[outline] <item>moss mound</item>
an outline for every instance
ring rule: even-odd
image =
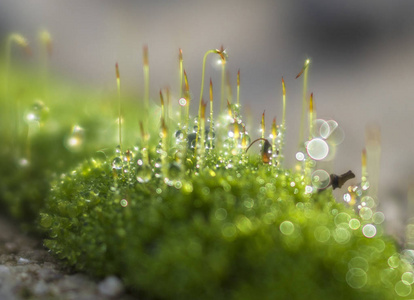
[[[412,295],[411,286],[402,281],[403,276],[412,276],[410,265],[396,254],[394,242],[383,236],[383,228],[369,220],[363,219],[351,209],[334,201],[329,191],[310,195],[305,193],[303,175],[273,168],[256,161],[233,168],[205,168],[196,174],[192,171],[178,180],[165,181],[154,176],[148,183],[139,183],[135,178],[138,158],[130,161],[119,174],[114,174],[112,161],[87,161],[55,183],[45,211],[41,216],[40,223],[50,236],[44,244],[60,257],[79,268],[97,275],[118,274],[128,286],[149,296],[161,299],[312,299],[394,299],[400,295]],[[373,238],[367,238],[363,232],[370,226],[377,231]]]

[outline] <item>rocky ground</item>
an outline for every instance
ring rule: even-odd
[[[53,299],[66,300],[72,299],[81,300],[112,299],[133,300],[135,298],[125,293],[122,283],[117,277],[113,276],[108,277],[101,281],[97,281],[83,274],[73,272],[70,268],[66,267],[56,259],[43,247],[40,239],[27,236],[20,231],[17,225],[0,216],[0,300],[41,299],[49,300]]]

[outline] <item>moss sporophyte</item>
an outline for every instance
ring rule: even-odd
[[[313,96],[307,94],[308,59],[299,75],[304,77],[304,91],[301,139],[294,169],[284,167],[286,128],[286,78],[282,80],[283,111],[280,125],[274,118],[270,130],[266,130],[264,112],[261,124],[261,136],[252,142],[242,115],[240,93],[240,71],[237,76],[237,101],[232,104],[230,84],[226,77],[227,54],[223,48],[206,51],[203,61],[204,67],[208,53],[218,54],[222,64],[221,110],[213,115],[213,85],[210,79],[209,101],[204,101],[202,85],[197,118],[191,119],[189,106],[193,104],[188,78],[183,66],[183,51],[179,51],[179,90],[172,94],[168,88],[160,91],[159,107],[149,102],[149,71],[148,48],[144,46],[143,63],[145,83],[142,109],[121,92],[121,65],[116,64],[116,83],[118,95],[103,97],[84,90],[67,95],[57,82],[48,82],[48,97],[41,99],[44,106],[31,106],[41,89],[29,86],[30,77],[22,75],[2,90],[2,105],[8,106],[17,99],[17,86],[27,85],[27,95],[21,99],[19,106],[36,108],[36,118],[23,119],[22,115],[9,115],[5,121],[20,124],[12,133],[2,131],[3,139],[8,142],[1,150],[1,159],[9,164],[7,169],[1,168],[1,205],[12,215],[30,224],[34,218],[47,237],[44,243],[55,255],[79,269],[98,276],[114,274],[122,278],[131,291],[149,298],[162,299],[405,299],[413,298],[412,286],[414,282],[412,250],[397,251],[394,241],[385,235],[383,227],[384,215],[376,209],[377,199],[370,184],[366,162],[369,151],[363,151],[361,184],[349,187],[343,202],[333,199],[331,188],[340,187],[355,175],[350,171],[338,177],[319,167],[320,163],[333,157],[333,150],[343,137],[337,121],[317,119]],[[60,100],[75,95],[80,99],[95,97],[102,100],[87,104],[89,109],[82,110],[82,101],[71,106]],[[8,67],[5,76],[19,72]],[[24,126],[31,128],[31,135],[24,134]],[[251,150],[260,146],[260,155]]]

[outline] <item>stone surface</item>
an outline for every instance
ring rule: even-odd
[[[76,299],[77,300],[119,299],[124,300],[134,300],[136,298],[125,293],[123,284],[120,279],[114,276],[109,276],[101,281],[93,279],[83,274],[75,273],[69,268],[65,266],[52,256],[48,252],[41,244],[41,239],[30,237],[21,233],[16,225],[4,218],[0,216],[0,300],[19,300],[23,299],[38,300],[42,299],[49,300],[55,299],[64,300]]]

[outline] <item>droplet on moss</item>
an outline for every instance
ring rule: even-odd
[[[40,225],[45,228],[50,228],[52,224],[53,220],[52,221],[52,217],[47,214],[42,213],[41,216]]]
[[[349,270],[346,275],[346,280],[349,285],[350,286],[355,289],[359,289],[363,287],[367,282],[367,275],[365,271],[363,269],[359,268],[353,268]]]

